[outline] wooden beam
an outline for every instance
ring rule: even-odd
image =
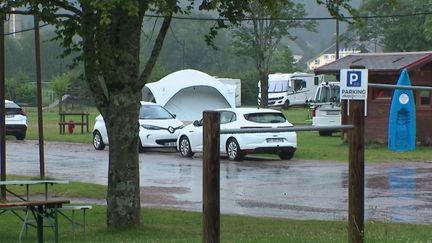
[[[215,111],[204,111],[203,118],[203,198],[203,243],[218,243],[220,240],[220,150],[219,146],[220,142],[220,113]]]

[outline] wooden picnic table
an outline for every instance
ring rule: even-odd
[[[48,194],[48,185],[61,184],[65,184],[69,181],[55,180],[8,180],[4,181],[0,181],[0,186],[5,186],[8,193],[12,195],[14,200],[0,201],[0,215],[6,211],[11,211],[23,221],[23,225],[20,232],[19,237],[20,242],[22,241],[23,233],[27,230],[28,226],[32,226],[32,222],[36,222],[38,242],[43,242],[44,218],[48,222],[53,229],[55,242],[58,242],[58,209],[62,207],[65,204],[69,204],[70,200],[50,200]],[[45,187],[44,200],[33,200],[30,196],[30,186],[43,184]],[[22,196],[6,187],[11,185],[25,186],[26,188],[25,196]],[[24,210],[26,216],[22,217],[14,211]],[[33,215],[34,221],[31,219]]]

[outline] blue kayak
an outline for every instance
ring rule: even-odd
[[[416,116],[413,90],[395,89],[390,108],[388,131],[388,149],[392,151],[402,152],[415,150],[416,144]],[[410,86],[411,82],[407,70],[403,69],[398,80],[397,85],[405,85]]]

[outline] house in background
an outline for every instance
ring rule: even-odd
[[[406,68],[408,72],[413,86],[432,86],[432,52],[403,52],[401,53],[378,53],[352,54],[323,66],[314,70],[315,74],[335,75],[337,80],[340,80],[339,74],[341,69],[348,69],[354,66],[361,66],[367,68],[369,74],[368,79],[368,83],[396,84],[401,71]],[[376,140],[386,142],[388,135],[387,131],[388,127],[388,120],[390,107],[393,91],[388,89],[368,88],[367,111],[367,116],[365,120],[365,138],[368,140]],[[432,97],[430,91],[414,91],[417,121],[417,141],[430,143],[432,136],[432,131],[431,127],[432,121]]]
[[[316,57],[314,59],[310,60],[307,62],[308,70],[314,70],[317,68],[332,62],[336,60],[336,55],[334,45],[325,50]],[[348,55],[353,54],[360,53],[360,50],[354,49],[340,49],[339,52],[339,58],[342,58]]]

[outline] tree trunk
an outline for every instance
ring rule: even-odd
[[[141,27],[143,18],[141,14],[137,16],[131,15],[122,8],[116,8],[111,13],[110,22],[95,32],[91,27],[94,21],[101,21],[95,17],[93,6],[89,2],[83,5],[83,55],[85,70],[85,77],[94,97],[94,103],[104,118],[109,140],[109,158],[107,204],[107,226],[111,229],[124,229],[133,227],[141,224],[139,172],[138,143],[139,124],[138,119],[142,86],[139,81],[139,58]]]
[[[108,182],[107,205],[107,224],[109,228],[127,228],[131,226],[142,224],[140,209],[139,165],[138,150],[138,141],[139,125],[138,121],[139,105],[139,92],[133,97],[127,96],[128,102],[111,106],[105,118],[109,135],[109,161]]]
[[[263,108],[267,108],[268,106],[268,72],[267,72],[260,70],[259,69],[260,80],[261,94],[260,107]]]

